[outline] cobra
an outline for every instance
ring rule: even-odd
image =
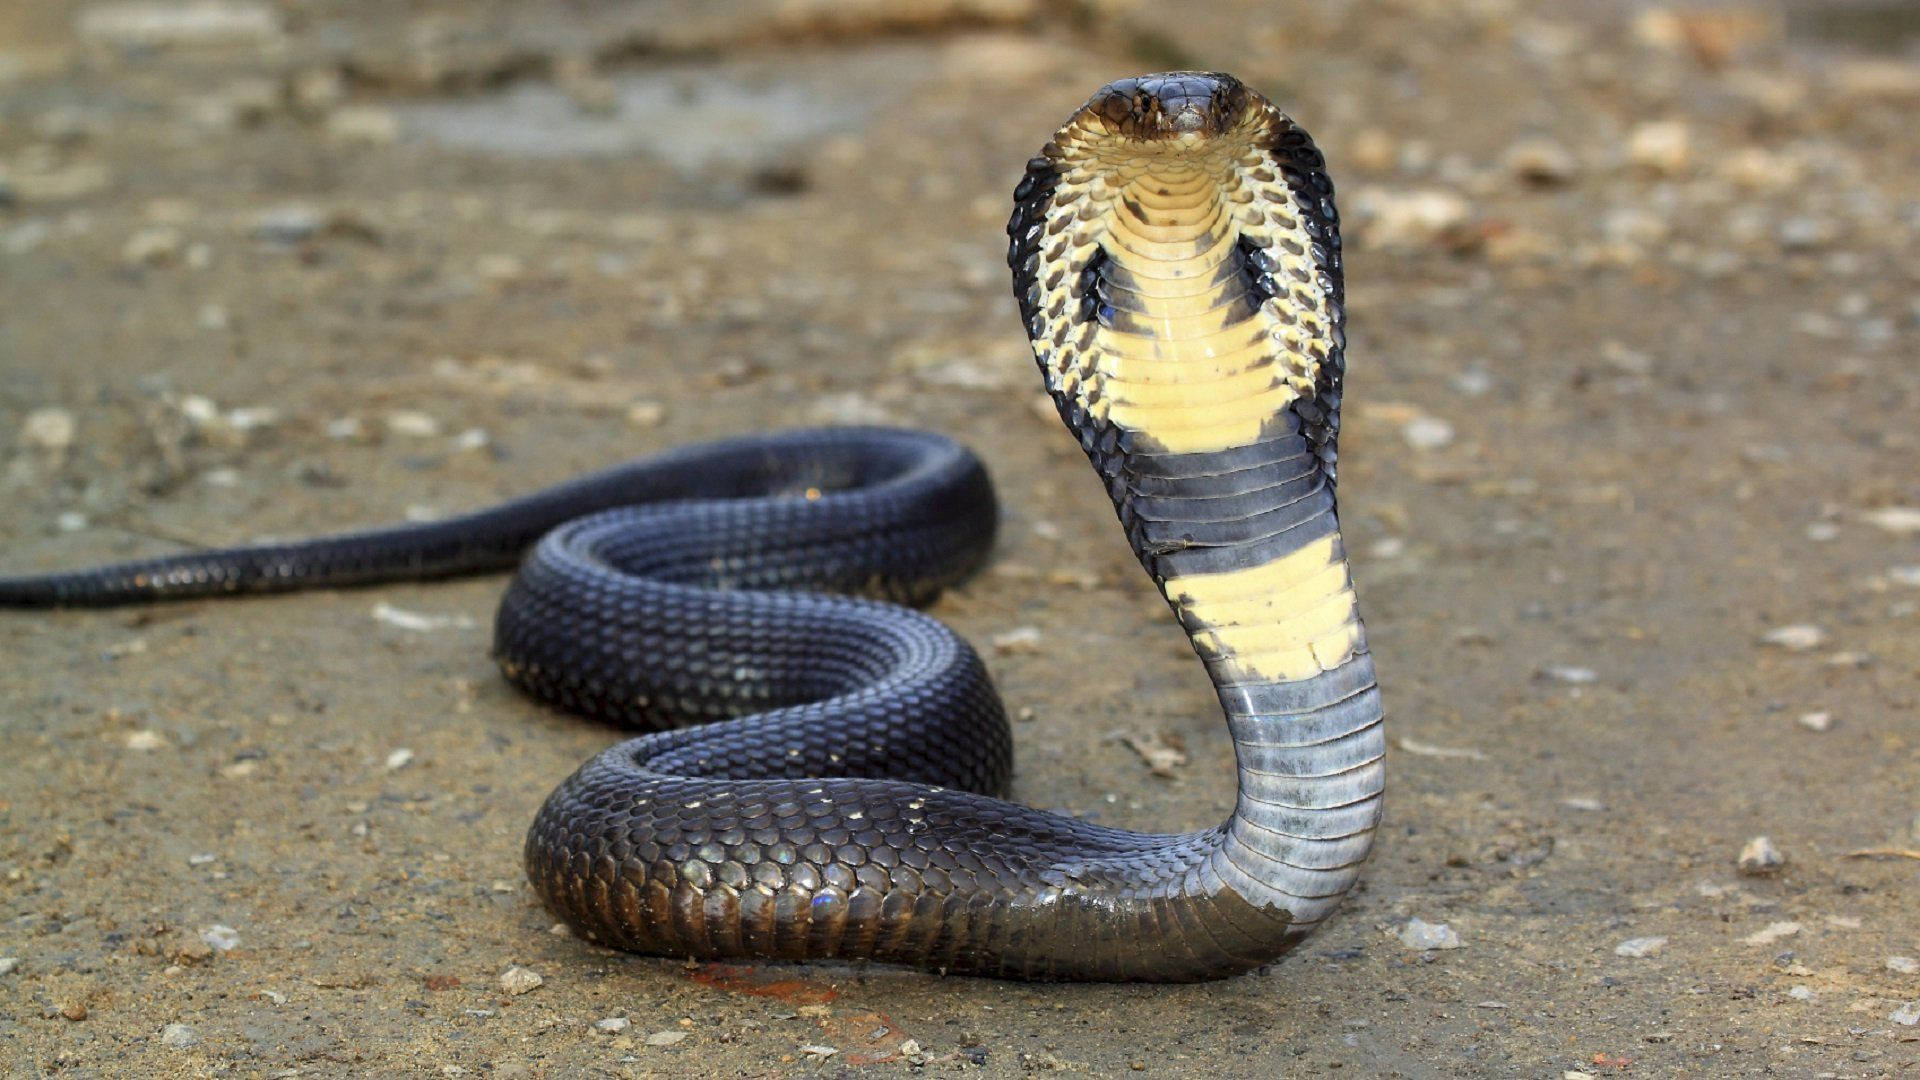
[[[1330,182],[1309,136],[1265,99],[1226,74],[1178,72],[1122,80],[1099,90],[1028,164],[1008,229],[1015,292],[1046,388],[1110,493],[1129,543],[1183,625],[1217,690],[1236,753],[1238,792],[1230,818],[1213,829],[1166,835],[1123,831],[1002,801],[1013,767],[1005,713],[974,651],[937,620],[889,601],[923,603],[982,563],[993,540],[996,503],[974,456],[937,434],[881,429],[802,430],[682,448],[453,520],[0,581],[0,602],[11,605],[94,605],[427,577],[519,566],[496,617],[495,656],[509,681],[555,707],[647,731],[591,759],[546,799],[526,839],[525,866],[542,901],[585,939],[667,957],[875,961],[1029,979],[1194,980],[1240,973],[1271,961],[1323,921],[1356,878],[1378,821],[1383,783],[1382,708],[1336,520],[1334,482],[1344,360],[1341,250]]]

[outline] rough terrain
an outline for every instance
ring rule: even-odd
[[[522,831],[550,787],[615,735],[516,698],[485,655],[499,579],[97,613],[3,613],[0,633],[0,1072],[84,1076],[782,1076],[928,1074],[1543,1076],[1920,1075],[1920,127],[1920,38],[1901,4],[1644,6],[1431,0],[1192,4],[1000,0],[358,5],[292,0],[265,4],[5,4],[0,19],[0,572],[33,570],[452,511],[684,441],[793,423],[890,421],[952,432],[987,457],[1007,520],[994,567],[933,609],[981,646],[1019,723],[1018,799],[1137,828],[1194,828],[1225,812],[1231,751],[1199,664],[1125,547],[1094,477],[1040,395],[1006,284],[1000,230],[1021,165],[1065,114],[1109,78],[1175,65],[1228,69],[1275,97],[1327,150],[1347,222],[1352,349],[1340,498],[1392,727],[1388,822],[1361,890],[1301,951],[1255,976],[1195,987],[1033,986],[860,968],[724,969],[607,953],[550,929],[518,866]]]

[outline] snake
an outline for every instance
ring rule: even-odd
[[[1007,801],[1014,749],[1005,709],[977,652],[921,608],[987,560],[996,535],[997,499],[980,459],[948,436],[898,428],[829,428],[754,434],[670,450],[463,516],[303,540],[192,552],[92,569],[0,578],[0,605],[76,607],[421,579],[518,567],[496,614],[493,653],[506,680],[545,704],[640,732],[588,760],[544,801],[525,839],[524,866],[538,898],[582,939],[640,953],[681,959],[870,962],[1032,980],[1193,981],[1244,973],[1274,962],[1328,917],[1359,875],[1380,818],[1384,780],[1383,709],[1337,518],[1335,494],[1346,341],[1341,241],[1327,164],[1305,131],[1266,98],[1228,74],[1180,71],[1120,79],[1094,93],[1026,165],[1007,230],[1013,289],[1047,394],[1105,486],[1130,547],[1177,617],[1214,686],[1234,748],[1237,794],[1225,822],[1185,833],[1138,833]]]

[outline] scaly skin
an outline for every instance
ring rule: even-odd
[[[1112,83],[1075,114],[1028,166],[1008,229],[1015,290],[1046,386],[1110,492],[1128,539],[1206,662],[1237,750],[1239,795],[1231,817],[1216,828],[1172,836],[1114,830],[1002,801],[1013,760],[1004,712],[974,652],[942,624],[909,609],[836,591],[921,603],[977,566],[990,546],[996,514],[984,470],[968,452],[935,435],[874,429],[802,431],[685,448],[452,521],[0,582],[0,605],[99,604],[436,576],[508,566],[538,537],[500,607],[494,650],[509,681],[556,707],[649,731],[590,760],[547,799],[525,842],[527,871],[546,905],[586,938],[675,958],[871,959],[957,972],[1042,979],[1189,980],[1231,975],[1271,961],[1323,920],[1356,877],[1378,819],[1383,777],[1382,711],[1338,528],[1333,487],[1344,348],[1339,234],[1323,162],[1303,132],[1261,97],[1223,74],[1172,73]]]

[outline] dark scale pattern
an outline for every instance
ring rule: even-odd
[[[1281,177],[1295,197],[1303,226],[1313,240],[1308,253],[1315,269],[1315,281],[1327,296],[1332,323],[1330,352],[1320,360],[1313,399],[1294,402],[1293,410],[1305,423],[1305,435],[1323,462],[1330,484],[1336,479],[1340,406],[1344,389],[1346,333],[1342,249],[1333,185],[1327,173],[1325,160],[1306,132],[1289,121],[1276,131],[1266,149],[1273,155]]]
[[[1038,287],[1041,280],[1040,247],[1049,207],[1059,183],[1059,175],[1050,157],[1044,153],[1029,160],[1024,176],[1014,191],[1015,206],[1006,228],[1009,239],[1008,264],[1013,276],[1013,288],[1020,307],[1023,323],[1031,338],[1044,337],[1045,328],[1042,295]]]

